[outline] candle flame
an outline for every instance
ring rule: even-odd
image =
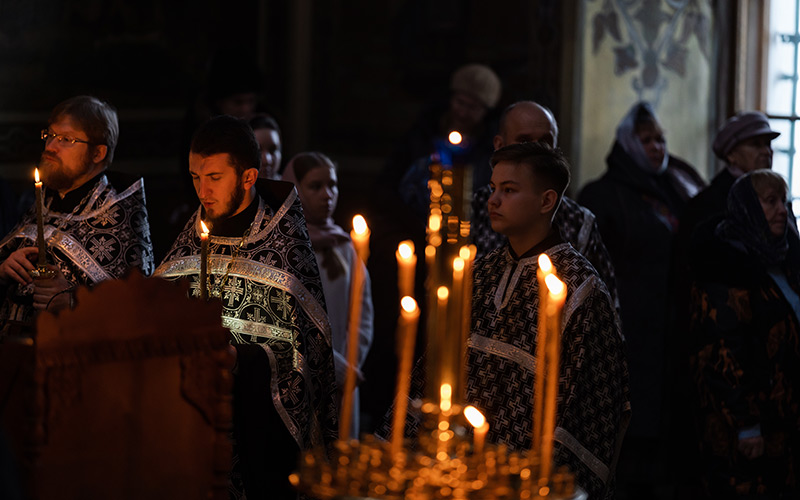
[[[465,262],[463,258],[459,257],[455,257],[453,261],[453,267],[454,271],[458,272],[462,272],[463,271],[465,266]]]
[[[408,313],[413,313],[417,308],[417,303],[412,297],[408,296],[404,296],[401,300],[401,305],[402,309]]]
[[[442,220],[442,216],[437,214],[432,214],[429,218],[429,229],[432,231],[439,231],[441,227]]]
[[[201,228],[201,232],[204,233],[209,233],[209,230],[203,220],[200,221]]]
[[[451,144],[456,145],[460,144],[462,141],[462,135],[457,131],[451,131],[448,136],[448,140],[449,140]]]
[[[34,171],[35,182],[38,183],[40,182],[40,180],[38,168],[35,168]]]
[[[440,286],[437,291],[437,295],[440,300],[446,300],[449,296],[449,289],[445,286]]]
[[[564,283],[553,274],[550,274],[545,277],[545,282],[550,294],[556,296],[560,295],[564,292],[566,287]]]
[[[411,240],[407,240],[400,243],[398,247],[398,252],[402,259],[406,260],[411,259],[414,253],[414,245]]]
[[[479,428],[483,426],[486,422],[484,415],[475,407],[470,405],[464,408],[463,413],[465,417],[471,425],[475,428]]]
[[[368,227],[365,219],[361,214],[354,216],[353,221],[353,228],[357,235],[363,235],[367,233]]]
[[[449,411],[451,407],[452,386],[446,383],[441,385],[440,392],[441,400],[440,407],[442,411]]]
[[[436,253],[436,248],[432,245],[427,245],[425,248],[425,253],[426,257],[430,258],[435,257]]]
[[[553,267],[551,262],[549,258],[546,254],[542,253],[538,259],[538,263],[541,270],[545,273],[553,273]]]
[[[465,245],[460,248],[459,253],[459,257],[465,261],[469,261],[472,256],[472,251],[470,247]]]

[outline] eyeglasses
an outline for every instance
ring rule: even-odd
[[[58,134],[51,132],[47,129],[43,129],[41,132],[41,139],[46,142],[51,139],[55,139],[60,144],[64,144],[70,146],[77,144],[75,143],[92,144],[88,141],[74,138],[66,135]]]

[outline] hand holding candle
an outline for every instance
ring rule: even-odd
[[[201,237],[201,251],[200,274],[200,297],[203,301],[208,299],[207,274],[209,246],[209,229],[201,219],[200,223],[201,229],[200,239]]]
[[[365,277],[364,275],[366,262],[369,254],[369,238],[370,232],[364,217],[357,214],[353,219],[353,229],[351,233],[351,237],[357,258],[353,258],[351,274],[350,297],[348,319],[347,370],[341,408],[340,429],[340,439],[347,442],[350,437],[350,426],[352,421],[353,403],[354,397],[353,393],[356,385],[356,367],[358,360],[358,340],[361,321],[361,305]]]

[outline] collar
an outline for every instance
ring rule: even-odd
[[[215,236],[232,237],[242,236],[253,222],[258,211],[260,196],[256,195],[250,205],[244,211],[214,225],[210,233]],[[205,216],[205,212],[203,208],[203,216]]]
[[[560,232],[551,228],[549,235],[544,239],[525,252],[521,256],[517,256],[509,244],[509,252],[511,256],[515,261],[519,261],[521,259],[528,258],[540,254],[546,250],[558,244],[563,243],[563,239],[561,237]]]
[[[57,191],[49,188],[45,188],[46,193],[45,196],[51,196],[52,200],[49,207],[49,211],[64,213],[71,213],[91,191],[105,174],[105,171],[100,173],[77,188],[68,192],[62,199]]]

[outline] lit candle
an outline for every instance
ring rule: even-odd
[[[351,237],[357,257],[352,263],[348,319],[347,368],[341,408],[340,429],[340,439],[347,442],[350,437],[350,427],[352,420],[354,393],[356,382],[356,369],[358,354],[358,341],[361,322],[361,304],[363,292],[365,266],[369,252],[369,238],[370,232],[364,217],[357,214],[353,219],[353,229],[351,233]]]
[[[209,229],[201,219],[200,223],[201,227],[201,232],[200,236],[201,242],[200,282],[199,285],[200,287],[200,296],[203,301],[208,299],[207,275],[209,244]]]
[[[467,406],[463,412],[465,417],[474,428],[473,454],[478,455],[483,453],[486,435],[487,435],[489,427],[488,423],[482,413],[478,409],[473,406]]]
[[[544,408],[545,413],[542,434],[541,479],[549,479],[552,469],[553,441],[557,408],[556,409],[559,375],[559,364],[561,333],[561,314],[566,296],[566,285],[553,274],[549,274],[545,279],[548,291],[548,301],[545,311],[548,332],[547,343],[547,367],[546,396]]]
[[[393,420],[391,444],[392,456],[396,457],[402,449],[406,418],[414,348],[420,311],[415,300],[409,296],[405,296],[401,301],[401,314],[397,332],[399,338],[402,343],[399,363]]]
[[[350,234],[354,246],[357,254],[361,261],[366,263],[369,255],[369,245],[370,231],[364,217],[360,215],[356,215],[353,219],[353,229]]]
[[[548,331],[545,312],[548,301],[547,287],[545,280],[553,271],[552,263],[546,254],[542,253],[538,259],[537,279],[538,285],[538,296],[539,300],[537,313],[538,319],[535,359],[534,390],[534,402],[533,425],[532,448],[536,453],[540,452],[542,443],[542,430],[544,411],[544,395],[546,364],[546,346]]]
[[[400,297],[410,296],[414,296],[414,281],[417,258],[414,252],[414,245],[411,240],[407,240],[400,243],[396,252],[396,256],[398,268],[398,287]]]
[[[46,265],[46,253],[43,222],[43,203],[42,182],[40,181],[38,169],[36,167],[34,172],[35,182],[35,198],[36,208],[37,230],[38,262],[38,266],[43,269]]]
[[[447,334],[448,330],[447,319],[447,314],[450,291],[447,286],[439,286],[436,295],[437,300],[436,329],[436,333],[437,351],[440,359],[438,361],[440,365],[438,368],[439,375],[438,382],[442,387],[446,385],[452,389],[453,377],[453,360],[451,356],[448,356],[450,350],[447,345]]]

